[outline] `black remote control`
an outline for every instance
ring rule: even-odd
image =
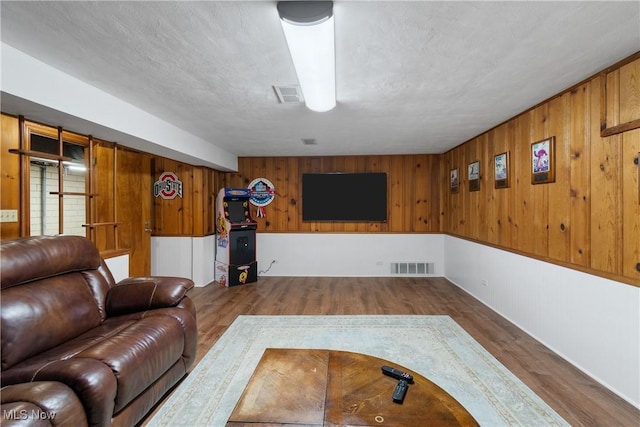
[[[402,403],[405,397],[408,388],[408,384],[406,380],[400,380],[397,385],[394,391],[392,398],[395,403]]]
[[[396,379],[401,380],[405,380],[410,383],[414,382],[413,381],[413,376],[407,373],[391,367],[389,366],[383,365],[381,369],[383,373]]]

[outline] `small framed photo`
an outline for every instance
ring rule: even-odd
[[[531,145],[531,184],[537,184],[548,183],[555,182],[555,136],[536,142]]]
[[[496,189],[507,188],[510,186],[509,177],[509,166],[510,168],[509,159],[509,151],[503,153],[495,155],[494,158],[494,185]]]
[[[457,193],[459,189],[459,177],[458,168],[455,168],[450,170],[450,176],[449,174],[450,180],[450,189],[451,193]]]
[[[480,187],[480,164],[479,160],[469,164],[468,167],[468,171],[469,191],[479,191]]]

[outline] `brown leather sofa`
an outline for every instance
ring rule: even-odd
[[[169,277],[151,277],[129,278],[116,284],[111,273],[92,242],[81,236],[40,236],[2,242],[0,247],[1,391],[3,426],[30,422],[35,425],[113,426],[132,426],[139,422],[153,407],[188,371],[196,356],[197,330],[194,304],[186,295],[193,286],[192,280]]]

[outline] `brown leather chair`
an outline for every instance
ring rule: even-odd
[[[15,419],[32,414],[32,421],[47,421],[48,425],[131,426],[139,422],[153,407],[188,371],[196,356],[197,330],[194,304],[186,295],[194,283],[189,279],[169,277],[150,277],[128,278],[116,284],[106,264],[91,241],[81,236],[37,236],[2,242],[0,247],[1,289],[0,306],[2,410],[6,422],[23,421]]]

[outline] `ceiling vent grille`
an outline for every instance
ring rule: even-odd
[[[280,103],[285,104],[300,103],[304,102],[299,86],[295,85],[291,85],[287,86],[272,86]]]
[[[313,138],[303,138],[302,141],[303,145],[317,145],[317,140]]]

